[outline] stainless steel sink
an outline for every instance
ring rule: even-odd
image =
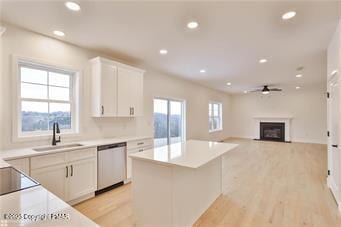
[[[35,148],[32,150],[39,152],[49,151],[54,150],[65,149],[79,147],[84,146],[81,144],[75,143],[73,144],[69,144],[61,145],[51,146]]]

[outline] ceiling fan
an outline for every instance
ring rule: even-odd
[[[268,94],[273,91],[282,91],[282,89],[280,88],[269,88],[269,85],[264,85],[263,87],[250,91],[251,92],[262,92],[262,94]]]

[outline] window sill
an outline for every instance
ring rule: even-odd
[[[218,131],[223,131],[222,127],[221,129],[219,129],[209,130],[209,133],[220,132]]]

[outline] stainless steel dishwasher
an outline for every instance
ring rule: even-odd
[[[113,188],[118,185],[123,184],[123,182],[126,178],[126,143],[117,143],[108,145],[98,146],[97,150],[98,150],[97,156],[98,163],[97,167],[98,169],[97,186],[97,190],[96,194],[109,190]]]

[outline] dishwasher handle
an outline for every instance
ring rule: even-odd
[[[127,146],[126,145],[125,141],[124,143],[119,143],[106,145],[98,146],[97,149],[99,151],[111,149],[116,148],[123,147]]]

